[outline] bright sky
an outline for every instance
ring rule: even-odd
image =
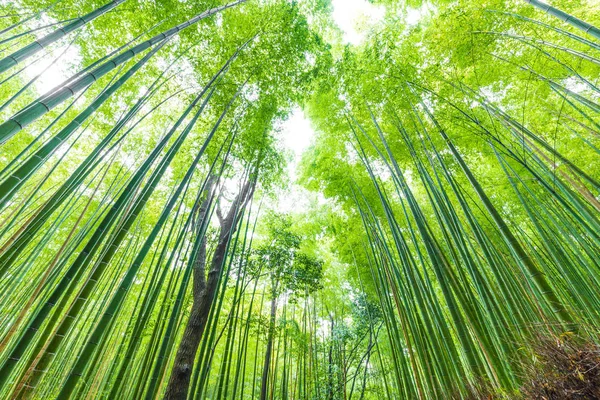
[[[81,67],[81,57],[79,49],[76,45],[68,46],[76,36],[72,34],[65,40],[60,41],[60,46],[54,45],[41,51],[34,59],[41,58],[39,61],[31,65],[25,69],[26,76],[30,79],[36,78],[34,86],[39,94],[44,94],[64,81],[71,76]],[[52,32],[54,28],[38,31],[35,38],[39,39]],[[50,24],[55,21],[43,14],[40,19],[40,24],[45,25]],[[41,72],[41,76],[37,77]]]
[[[42,75],[35,81],[35,86],[39,94],[44,94],[58,85],[70,77],[73,73],[72,67],[79,65],[81,57],[78,47],[72,46],[66,49],[66,46],[61,48],[52,50],[48,56],[25,70],[28,77],[31,79],[42,73]],[[60,56],[60,58],[56,63],[52,64],[55,58]]]
[[[364,38],[366,32],[364,24],[361,24],[361,20],[371,25],[377,22],[383,18],[385,13],[385,9],[371,4],[366,0],[333,0],[333,17],[335,22],[344,33],[343,40],[348,43],[355,44],[360,44]]]
[[[288,119],[282,125],[281,136],[284,147],[293,153],[293,158],[288,165],[288,172],[291,182],[290,189],[287,193],[282,193],[279,197],[278,211],[287,212],[300,211],[307,206],[307,195],[302,188],[295,184],[297,177],[297,168],[303,152],[309,147],[315,134],[308,120],[300,108],[295,108]]]
[[[283,124],[281,132],[284,146],[294,154],[294,158],[290,166],[290,173],[292,174],[292,178],[295,178],[297,164],[299,163],[302,154],[309,146],[314,135],[314,131],[311,126],[309,121],[305,116],[303,112],[300,108],[295,108],[288,119]]]

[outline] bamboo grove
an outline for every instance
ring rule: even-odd
[[[542,356],[544,343],[598,348],[600,321],[600,34],[600,7],[585,0],[546,3],[532,0],[375,1],[369,6],[383,12],[378,20],[364,22],[362,42],[348,45],[336,22],[337,0],[141,1],[13,0],[0,3],[0,388],[0,399],[335,399],[600,398],[600,373],[574,365],[561,392],[531,372],[554,367]],[[289,175],[290,155],[281,143],[286,120],[300,107],[317,133],[299,163],[297,178]],[[295,192],[287,212],[281,203]]]

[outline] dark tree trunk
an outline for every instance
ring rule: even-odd
[[[177,399],[186,400],[196,352],[203,334],[213,297],[215,289],[210,290],[208,286],[199,294],[199,298],[195,298],[189,319],[185,329],[184,335],[179,346],[168,386],[165,395],[165,399],[173,400]]]
[[[265,354],[265,359],[263,369],[261,385],[261,389],[260,400],[267,400],[268,382],[271,360],[275,323],[276,318],[277,302],[277,283],[274,283],[273,293],[271,300],[271,306],[269,328],[268,333],[267,346]]]
[[[249,180],[244,186],[234,201],[226,217],[222,219],[219,213],[220,227],[219,239],[213,254],[207,279],[205,275],[206,259],[206,239],[204,234],[196,240],[203,240],[194,267],[194,284],[193,293],[194,297],[191,312],[181,341],[177,352],[164,399],[169,400],[186,400],[188,392],[196,353],[203,335],[210,310],[219,284],[219,280],[226,256],[230,241],[237,227],[242,209],[253,194],[253,188]],[[200,212],[202,219],[207,216],[210,202],[205,201]]]

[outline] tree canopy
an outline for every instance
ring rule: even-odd
[[[0,398],[15,399],[472,399],[600,399],[600,337],[600,4],[592,0],[539,1],[535,0],[188,0],[4,0],[0,10]],[[351,15],[353,36],[341,20]],[[295,125],[300,117],[311,129]]]

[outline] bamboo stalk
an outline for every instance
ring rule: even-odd
[[[600,29],[567,13],[548,4],[542,2],[538,0],[524,0],[524,1],[557,18],[558,18],[574,27],[583,31],[600,40]]]

